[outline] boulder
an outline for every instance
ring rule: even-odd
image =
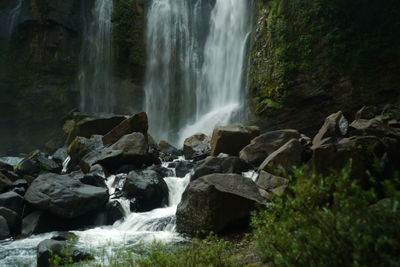
[[[363,119],[368,120],[375,118],[378,114],[379,116],[378,108],[375,106],[364,106],[359,110],[357,111],[355,116],[355,120]]]
[[[29,187],[25,195],[25,200],[32,206],[38,209],[43,210],[64,218],[74,218],[94,210],[100,209],[107,202],[109,195],[107,189],[95,186],[83,184],[80,180],[84,174],[78,173],[72,173],[67,175],[45,174],[38,177]]]
[[[306,161],[305,156],[305,148],[303,144],[299,140],[295,139],[292,139],[277,150],[268,156],[260,166],[259,169],[277,175],[284,175],[292,172],[293,167],[299,167]]]
[[[382,119],[378,118],[373,118],[375,119],[367,120],[361,119],[353,121],[350,125],[349,130],[349,134],[352,136],[367,136],[388,137],[392,137],[400,140],[400,129],[395,128],[391,127],[385,123]]]
[[[173,162],[168,165],[169,168],[175,168],[175,176],[178,177],[182,178],[186,176],[187,174],[191,172],[195,165],[194,163],[187,161],[175,161],[177,162]]]
[[[0,174],[0,193],[2,193],[6,191],[6,189],[7,189],[11,186],[12,182],[5,176],[1,173]]]
[[[124,218],[124,210],[120,202],[114,200],[107,203],[104,208],[93,217],[91,225],[95,226],[112,225],[117,221],[123,218]]]
[[[158,173],[160,177],[172,177],[174,176],[174,172],[171,170],[167,168],[163,167],[160,165],[153,165],[145,169],[148,170],[154,171]]]
[[[379,162],[384,163],[384,160],[387,149],[380,138],[373,136],[354,136],[349,138],[345,138],[336,144],[327,144],[315,147],[311,150],[313,151],[312,157],[309,163],[310,169],[313,173],[327,176],[333,171],[340,171],[347,166],[350,160],[352,161],[352,177],[357,178],[368,178],[367,170],[374,173],[374,166]]]
[[[147,138],[148,124],[148,120],[146,112],[141,112],[130,117],[124,120],[103,136],[102,140],[104,145],[108,145],[113,144],[119,140],[119,139],[125,135],[130,134],[135,132],[139,132],[143,134]]]
[[[21,218],[15,211],[8,209],[4,207],[0,207],[0,216],[4,217],[7,222],[7,224],[11,234],[16,235],[20,233],[21,229]]]
[[[341,111],[339,111],[339,112],[332,114],[326,118],[324,123],[323,125],[316,136],[314,137],[313,141],[313,145],[317,145],[323,140],[326,138],[332,138],[336,139],[338,138],[342,138],[347,134],[348,130],[349,124],[347,120]]]
[[[11,182],[13,182],[21,178],[20,177],[20,176],[14,172],[9,170],[3,169],[1,170],[0,171],[0,177],[3,176],[7,177]]]
[[[183,155],[182,151],[178,150],[178,149],[167,142],[167,141],[161,140],[158,146],[160,150],[160,152],[166,155],[168,155],[178,157]]]
[[[19,164],[23,159],[24,158],[16,157],[0,157],[0,169],[4,169],[12,171],[13,170],[15,165]]]
[[[39,243],[37,247],[37,266],[40,267],[61,266],[89,260],[93,260],[94,258],[91,254],[82,252],[66,241],[61,241],[50,239],[46,239]],[[55,263],[50,263],[51,261],[55,261]]]
[[[40,172],[44,172],[61,173],[62,168],[62,164],[58,164],[58,163],[51,159],[50,159],[48,155],[44,153],[39,151],[34,151],[29,157],[25,159],[14,167],[16,173],[20,176],[28,175],[36,177]]]
[[[154,171],[146,170],[140,173],[133,171],[129,173],[122,190],[123,190],[124,196],[129,199],[134,199],[131,206],[132,211],[140,212],[149,211],[153,209],[162,207],[168,204],[168,187],[166,183],[160,175]]]
[[[59,164],[61,164],[62,165],[69,155],[68,154],[67,149],[63,147],[64,148],[60,148],[55,151],[52,156],[52,159]]]
[[[178,206],[176,214],[176,223],[177,231],[184,234],[193,235],[200,231],[211,231],[215,233],[221,233],[238,229],[247,225],[251,212],[256,208],[257,204],[264,204],[264,199],[261,195],[257,186],[253,181],[236,174],[211,174],[200,178],[189,184],[182,197],[182,200]]]
[[[6,219],[2,216],[0,214],[0,240],[6,239],[6,238],[10,237],[10,231],[8,227],[8,225]]]
[[[5,192],[7,193],[0,194],[0,207],[4,207],[9,209],[15,212],[20,216],[21,216],[23,210],[24,204],[24,198],[20,195],[15,192]]]
[[[218,173],[232,173],[241,174],[253,168],[252,166],[238,157],[230,156],[225,156],[217,157],[209,156],[204,160],[198,163],[194,170],[194,173],[191,178],[191,182],[201,177],[209,174]]]
[[[119,150],[123,151],[125,156],[144,156],[148,154],[148,145],[147,141],[145,137],[142,133],[138,132],[134,132],[134,133],[126,135],[120,138],[111,148],[115,150]]]
[[[210,153],[211,146],[210,145],[210,137],[204,134],[200,133],[199,133],[185,139],[183,147],[183,152],[184,156],[187,160],[192,159],[194,159],[204,157]]]
[[[289,184],[289,180],[285,178],[273,175],[264,171],[261,171],[257,179],[256,180],[256,184],[261,188],[267,192],[275,195],[280,196],[284,193]]]
[[[84,173],[88,173],[90,172],[92,167],[98,164],[99,164],[107,169],[107,170],[114,169],[116,170],[123,165],[122,161],[121,160],[123,152],[124,151],[118,150],[114,150],[110,148],[106,148],[98,149],[89,153],[81,160],[79,164],[81,168]]]
[[[97,138],[90,138],[90,139],[83,137],[77,136],[67,148],[67,152],[71,159],[71,162],[78,164],[83,157],[89,153],[103,146],[101,139]]]
[[[254,126],[238,126],[232,125],[230,126],[223,126],[215,128],[211,140],[211,155],[216,156],[221,153],[225,153],[234,156],[239,156],[239,152],[246,146],[250,144],[251,140],[258,136],[260,132],[259,128]]]
[[[240,152],[240,158],[245,161],[255,166],[259,166],[268,156],[278,149],[287,142],[292,139],[301,139],[301,134],[296,130],[287,129],[283,130],[279,130],[275,131],[267,132],[259,136],[252,140],[250,144],[243,148]]]
[[[126,116],[118,115],[103,115],[100,117],[91,117],[83,114],[79,114],[75,113],[73,120],[67,121],[63,128],[68,136],[67,140],[67,144],[69,144],[78,136],[89,138],[93,135],[103,135],[107,133],[127,118]]]

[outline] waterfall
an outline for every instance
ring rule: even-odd
[[[11,39],[14,32],[18,23],[19,18],[21,13],[22,7],[24,0],[17,0],[16,3],[16,4],[10,11],[7,21],[7,37],[9,40]]]
[[[148,12],[147,23],[147,39],[148,57],[145,86],[145,107],[150,119],[150,129],[156,138],[174,141],[176,145],[181,145],[184,138],[199,131],[209,134],[217,124],[227,124],[237,119],[237,115],[243,106],[245,90],[244,75],[248,37],[251,30],[250,15],[251,1],[243,0],[153,0]]]
[[[113,9],[113,0],[96,0],[91,10],[90,14],[83,13],[84,26],[83,35],[83,42],[81,54],[79,80],[80,84],[81,100],[80,107],[82,111],[90,113],[112,113],[114,106],[114,93],[112,71],[113,67],[112,36],[112,24],[111,20]],[[84,1],[81,2],[85,5]]]

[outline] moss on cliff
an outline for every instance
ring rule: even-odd
[[[120,72],[128,68],[132,70],[139,78],[145,64],[145,50],[143,37],[144,33],[144,8],[140,5],[138,0],[119,0],[114,2],[113,19],[113,31],[114,45],[116,52],[117,58],[120,68]]]
[[[251,54],[251,63],[249,81],[253,113],[263,117],[302,100],[317,97],[341,102],[351,98],[358,98],[363,102],[370,102],[377,92],[395,91],[399,78],[397,74],[400,67],[400,3],[395,0],[356,0],[352,1],[342,0],[259,0],[257,4],[259,13],[255,39]]]

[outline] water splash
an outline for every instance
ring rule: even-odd
[[[81,100],[80,107],[81,111],[92,113],[112,113],[115,101],[114,96],[114,83],[112,75],[113,64],[112,39],[112,24],[111,20],[113,9],[113,0],[96,0],[89,16],[84,13],[83,16],[84,23],[83,42],[81,54],[79,80],[80,84]]]
[[[145,107],[150,119],[150,129],[156,138],[170,140],[179,146],[183,138],[200,131],[209,134],[216,124],[220,122],[228,123],[236,119],[233,115],[244,106],[245,92],[245,83],[244,78],[248,39],[251,28],[250,13],[251,1],[239,0],[216,0],[214,6],[210,0],[153,0],[147,16],[147,33],[148,55],[145,88]],[[218,113],[233,106],[237,107],[229,113]],[[212,120],[204,121],[209,115],[213,114]],[[202,119],[202,123],[195,122]]]

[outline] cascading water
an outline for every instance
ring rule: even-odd
[[[175,140],[176,145],[181,145],[184,138],[199,131],[209,134],[217,124],[226,124],[237,118],[237,114],[243,106],[244,101],[246,48],[251,27],[250,13],[251,1],[243,0],[153,0],[148,13],[147,24],[148,61],[146,75],[145,91],[146,95],[145,106],[150,119],[150,129],[157,139]]]
[[[15,5],[11,10],[8,17],[7,24],[7,38],[10,40],[12,38],[12,34],[13,35],[19,20],[24,0],[17,0]]]
[[[106,226],[80,231],[71,231],[79,237],[76,246],[84,251],[90,251],[97,255],[102,255],[104,248],[108,248],[106,252],[112,254],[113,250],[120,248],[128,249],[133,246],[143,243],[150,243],[154,241],[165,242],[178,242],[184,240],[175,230],[175,215],[177,206],[181,199],[183,193],[190,180],[190,172],[184,178],[168,177],[164,178],[168,186],[169,192],[169,203],[168,207],[156,209],[148,212],[138,213],[132,213],[129,209],[129,200],[119,199],[126,212],[125,218],[115,223],[111,226]],[[17,265],[26,266],[36,266],[36,247],[42,240],[50,238],[55,233],[45,233],[47,234],[32,236],[26,239],[16,240],[6,240],[0,241],[0,266],[13,266]],[[120,175],[108,177],[107,184],[111,196],[115,192],[115,188],[121,187],[121,181],[117,182],[117,176],[123,179],[127,174],[118,174]],[[167,162],[164,167],[168,166]],[[104,259],[97,259],[100,261]]]
[[[83,43],[81,53],[79,83],[80,81],[81,102],[80,107],[82,111],[90,113],[112,113],[114,106],[114,93],[112,71],[113,67],[112,36],[112,24],[111,20],[113,8],[113,0],[96,0],[91,10],[90,14],[83,13],[84,26],[83,35]],[[85,6],[86,1],[82,1]]]

